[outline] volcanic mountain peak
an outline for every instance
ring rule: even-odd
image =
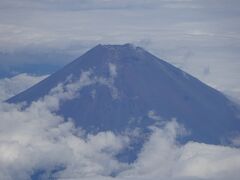
[[[112,45],[108,44],[104,45],[100,44],[96,46],[86,53],[86,55],[89,54],[87,55],[93,54],[97,54],[101,56],[106,55],[109,57],[109,60],[114,60],[114,55],[116,59],[116,57],[120,57],[117,59],[119,59],[122,57],[138,57],[138,58],[142,56],[150,55],[149,53],[142,48],[129,43],[121,45]],[[105,61],[107,60],[106,58]]]
[[[57,113],[67,118],[72,118],[77,126],[80,126],[88,131],[98,131],[109,130],[117,132],[121,132],[128,128],[139,128],[144,131],[151,125],[156,124],[156,118],[153,117],[150,112],[154,112],[154,117],[160,117],[164,122],[174,118],[192,132],[188,139],[211,143],[220,143],[222,139],[232,132],[240,132],[240,120],[235,116],[236,109],[228,99],[224,95],[188,74],[166,62],[158,58],[141,48],[130,44],[122,45],[98,45],[77,59],[46,79],[27,90],[8,100],[8,102],[15,103],[25,101],[30,103],[37,100],[46,95],[55,87],[60,83],[64,82],[71,77],[71,82],[77,81],[83,72],[91,72],[88,77],[91,83],[83,88],[79,89],[79,96],[62,103]]]

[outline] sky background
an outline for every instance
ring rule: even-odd
[[[240,93],[240,53],[239,49],[240,45],[240,1],[236,0],[120,0],[4,0],[0,0],[0,77],[12,76],[19,73],[44,74],[48,74],[53,72],[82,54],[87,50],[100,43],[105,44],[114,44],[133,43],[146,49],[161,58],[188,72],[212,86],[218,89],[238,97]]]

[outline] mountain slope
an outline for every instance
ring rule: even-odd
[[[91,71],[92,76],[100,78],[102,83],[95,83],[83,88],[77,97],[62,103],[58,112],[65,117],[69,117],[73,118],[76,125],[82,127],[88,131],[97,131],[110,130],[120,132],[128,128],[132,129],[138,127],[143,130],[146,130],[148,126],[157,122],[169,120],[175,118],[187,128],[192,134],[186,139],[196,140],[202,142],[218,144],[225,138],[235,132],[240,132],[240,121],[237,117],[237,108],[226,97],[216,90],[206,85],[190,75],[162,60],[161,60],[139,47],[135,47],[129,44],[123,45],[98,45],[74,61],[44,80],[27,90],[8,100],[9,103],[16,103],[25,101],[29,103],[35,101],[48,94],[50,90],[70,77],[74,81],[78,79],[82,72],[87,71]]]

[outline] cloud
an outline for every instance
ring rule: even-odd
[[[38,0],[40,1],[25,0],[21,3],[17,2],[19,1],[14,0],[10,2],[6,0],[2,0],[1,3],[2,3],[2,7],[9,8],[19,8],[26,9],[32,7],[33,9],[48,10],[75,10],[73,11],[80,10],[95,10],[102,9],[109,10],[113,9],[114,10],[125,9],[154,8],[154,4],[156,6],[162,6],[170,8],[187,8],[185,7],[191,8],[198,7],[197,5],[193,6],[193,4],[191,7],[191,1],[185,0],[180,0],[182,1],[176,0],[167,1],[165,0],[153,0],[149,1],[139,0],[127,0],[123,1],[119,0]]]
[[[111,76],[113,78],[115,78],[117,75],[117,66],[115,64],[111,63],[110,62],[108,66],[109,66],[110,77]]]
[[[0,95],[0,101],[6,100],[7,99],[21,92],[22,91],[27,89],[33,85],[47,77],[46,75],[44,76],[39,76],[31,75],[23,73],[10,78],[6,78],[0,79],[0,90],[1,88]]]
[[[116,134],[110,131],[102,132],[95,134],[89,134],[79,127],[75,127],[73,121],[59,116],[54,113],[59,107],[60,103],[73,98],[84,88],[96,82],[99,78],[93,76],[89,70],[81,74],[79,80],[72,82],[70,77],[63,83],[54,88],[47,96],[33,103],[28,107],[23,108],[21,103],[17,105],[0,103],[0,179],[30,179],[33,175],[37,175],[44,179],[54,178],[57,179],[109,179],[113,180],[147,179],[162,179],[166,180],[183,179],[237,179],[240,175],[239,171],[240,165],[240,149],[233,147],[192,142],[181,144],[177,141],[177,137],[184,135],[185,130],[183,126],[172,120],[158,127],[149,127],[152,132],[149,138],[145,143],[136,161],[130,164],[118,161],[118,159],[114,156],[126,149],[131,141],[131,133]]]
[[[240,176],[238,170],[240,166],[239,156],[240,150],[236,148],[234,148],[223,146],[211,145],[202,143],[194,142],[189,142],[184,145],[181,145],[176,142],[176,138],[178,134],[179,130],[179,125],[174,121],[173,121],[166,124],[164,128],[160,128],[154,129],[153,133],[149,140],[145,145],[137,160],[133,165],[133,168],[128,171],[123,172],[124,175],[134,178],[143,177],[147,179],[154,179],[158,178],[165,179],[226,179],[236,179]]]
[[[110,132],[101,132],[94,135],[88,134],[84,134],[84,131],[75,127],[71,120],[58,116],[54,113],[58,108],[61,101],[73,98],[78,90],[89,85],[93,82],[89,77],[90,72],[84,72],[78,82],[73,83],[69,83],[65,86],[60,84],[55,88],[46,96],[23,110],[22,105],[11,105],[3,103],[0,106],[1,121],[0,122],[0,170],[0,175],[1,179],[28,179],[37,171],[43,171],[42,177],[47,179],[52,175],[52,171],[57,171],[53,176],[66,178],[71,177],[82,177],[94,175],[111,175],[111,173],[119,171],[127,165],[122,164],[113,157],[117,153],[128,143],[128,138],[120,135],[118,136]],[[57,169],[64,169],[58,172]]]

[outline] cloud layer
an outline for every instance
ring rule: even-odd
[[[130,164],[119,162],[115,156],[126,148],[129,144],[131,140],[131,134],[122,133],[118,134],[108,131],[95,134],[86,134],[83,129],[75,127],[73,121],[59,116],[54,113],[58,108],[60,103],[75,97],[77,92],[93,83],[99,83],[111,80],[100,81],[101,78],[92,78],[90,72],[83,72],[78,81],[74,82],[60,84],[55,88],[45,97],[33,103],[28,108],[23,108],[24,104],[12,105],[4,103],[0,103],[0,179],[30,179],[33,175],[38,176],[44,179],[54,178],[59,179],[118,179],[165,179],[237,179],[240,175],[240,149],[232,147],[217,145],[212,145],[195,142],[189,142],[185,144],[179,144],[175,138],[184,134],[184,127],[172,120],[160,127],[149,127],[152,132],[149,138],[145,143],[136,161]],[[116,72],[111,64],[110,66],[113,77]],[[155,113],[150,111],[149,115],[156,117]]]
[[[46,75],[44,76],[36,76],[27,74],[23,73],[25,74],[20,74],[10,78],[6,78],[0,79],[0,90],[1,88],[0,95],[0,101],[3,101],[21,92],[22,91],[27,89],[33,85],[47,77]]]

